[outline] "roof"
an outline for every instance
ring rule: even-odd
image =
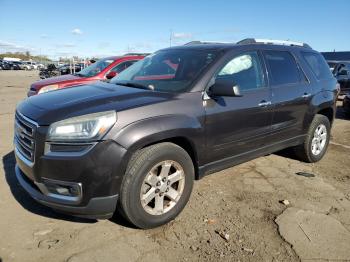
[[[181,46],[176,46],[167,48],[162,50],[175,49],[184,50],[188,49],[195,50],[225,50],[232,49],[236,47],[249,46],[253,45],[262,48],[268,46],[273,46],[277,48],[302,48],[312,50],[312,49],[308,44],[297,42],[281,40],[257,39],[252,38],[248,38],[240,41],[236,43],[222,43],[214,41],[215,42],[209,41],[192,41]]]
[[[116,60],[119,59],[123,56],[110,56],[108,57],[104,57],[100,59]]]
[[[120,56],[113,56],[100,58],[102,59],[115,60],[113,61],[127,57],[130,58],[128,57],[133,58],[131,57],[145,56],[149,54],[147,53],[130,53]]]
[[[240,45],[251,44],[256,44],[273,45],[284,46],[297,47],[301,47],[309,49],[312,49],[309,45],[305,43],[287,40],[281,40],[263,39],[247,38],[236,43]]]
[[[193,44],[185,45],[169,47],[161,50],[169,50],[173,49],[180,50],[218,50],[231,49],[237,45],[233,43],[204,43],[206,44],[200,43],[195,43]]]

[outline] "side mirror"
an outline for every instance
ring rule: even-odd
[[[116,72],[112,71],[110,72],[106,75],[106,79],[110,79],[114,78],[117,74]]]
[[[240,97],[242,96],[238,85],[234,83],[232,83],[232,79],[216,79],[215,83],[209,88],[209,95],[212,96],[219,96],[236,97]]]

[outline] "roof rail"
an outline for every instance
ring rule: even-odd
[[[214,41],[192,41],[184,44],[185,45],[191,45],[206,44],[233,44],[232,42],[228,42]]]
[[[264,39],[246,38],[248,39],[244,39],[236,43],[240,45],[247,44],[273,44],[278,45],[293,46],[297,46],[312,49],[308,44],[304,43],[286,40],[278,40]]]

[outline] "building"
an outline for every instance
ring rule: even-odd
[[[350,51],[345,51],[337,52],[333,51],[335,52],[322,52],[322,54],[328,62],[329,61],[337,62],[344,61],[349,61],[350,63]]]

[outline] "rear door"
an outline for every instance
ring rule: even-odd
[[[269,81],[272,95],[271,99],[273,111],[273,115],[271,129],[273,142],[283,141],[297,136],[303,134],[304,124],[304,120],[308,110],[312,95],[312,89],[304,73],[291,52],[287,51],[269,50],[264,50],[263,54],[269,73]]]
[[[233,55],[227,59],[227,63],[220,68],[214,79],[231,82],[233,86],[237,85],[240,89],[242,97],[216,97],[205,101],[204,105],[206,113],[206,136],[209,162],[220,160],[224,158],[241,154],[257,149],[263,146],[266,141],[264,138],[270,131],[272,115],[269,104],[270,98],[270,90],[267,85],[265,70],[260,54],[256,51],[250,51]]]

